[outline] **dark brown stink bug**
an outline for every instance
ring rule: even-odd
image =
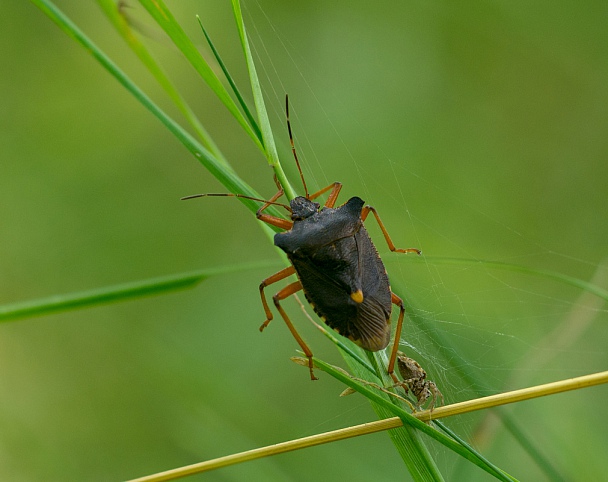
[[[328,326],[366,350],[374,352],[382,350],[388,346],[390,340],[392,304],[400,308],[388,370],[392,377],[397,381],[394,371],[405,310],[402,299],[392,293],[385,267],[363,223],[371,211],[377,221],[392,252],[421,254],[417,248],[399,249],[395,247],[376,210],[358,197],[353,197],[339,207],[334,207],[342,185],[338,181],[312,194],[308,192],[295,150],[289,119],[288,101],[286,96],[287,123],[292,150],[304,187],[306,195],[295,197],[288,206],[276,202],[284,193],[282,188],[268,201],[256,199],[265,203],[255,214],[259,220],[285,230],[274,235],[274,244],[286,253],[292,265],[263,280],[259,287],[266,320],[260,327],[260,331],[267,327],[273,317],[264,293],[265,288],[296,273],[299,280],[290,284],[273,295],[273,302],[296,340],[308,358],[311,379],[316,380],[313,370],[313,353],[297,331],[281,305],[281,301],[301,290],[316,312]],[[271,205],[279,205],[291,212],[290,221],[263,212]],[[313,200],[329,191],[329,195],[323,206]],[[215,196],[232,194],[207,194],[186,197]]]

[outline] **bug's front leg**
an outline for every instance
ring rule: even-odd
[[[284,192],[280,185],[277,184],[279,190],[272,198],[260,207],[256,213],[257,219],[277,227],[288,230],[293,227],[293,222],[274,216],[267,214],[263,212],[265,210],[284,194]],[[276,176],[275,179],[276,182]]]
[[[329,208],[333,208],[342,187],[342,184],[339,182],[334,182],[326,187],[312,194],[308,198],[309,200],[313,200],[331,189],[331,191],[324,205],[325,207]]]

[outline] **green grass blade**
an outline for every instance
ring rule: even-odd
[[[407,299],[401,296],[406,306],[407,317],[417,324],[438,349],[443,358],[474,392],[480,397],[492,390],[483,379],[470,369],[468,361],[461,355],[448,338],[431,323],[428,323],[425,317],[420,315],[423,311],[416,310]],[[518,423],[501,407],[496,407],[495,412],[507,427],[515,427],[511,432],[520,445],[536,460],[539,466],[551,480],[563,480],[565,477],[553,477],[559,472],[542,454],[536,445],[518,429]],[[397,294],[405,292],[398,282],[392,284],[393,291]],[[533,270],[517,270],[527,272],[531,274],[539,274]],[[498,263],[501,267],[517,266]],[[446,262],[452,263],[452,259],[445,258]],[[458,263],[466,261],[457,259]]]
[[[408,419],[416,420],[412,425],[404,420],[404,426],[397,429],[393,429],[388,432],[390,438],[412,477],[416,481],[440,481],[444,480],[437,466],[423,440],[420,433],[416,428],[421,428],[420,421],[411,416],[408,412],[402,410],[402,414],[407,414]],[[372,407],[379,419],[385,419],[397,415],[391,408],[396,406],[387,399],[385,394],[380,394],[369,388],[365,387],[365,391],[361,393],[369,399]],[[353,374],[357,377],[381,385],[391,386],[392,382],[385,384],[382,376],[378,377],[371,376],[366,368],[349,357],[345,356],[346,361]],[[348,385],[357,390],[356,387],[345,382]],[[369,397],[370,392],[374,397]],[[421,425],[426,425],[423,421]],[[332,369],[334,367],[326,366]]]
[[[350,341],[348,345],[344,342],[335,336],[329,331],[321,328],[323,327],[318,326],[324,334],[327,337],[338,347],[344,356],[346,355],[350,357],[353,361],[357,362],[360,366],[366,370],[369,375],[375,376],[375,371],[373,367],[365,360],[354,350],[362,351],[351,342]],[[361,377],[366,379],[369,377]]]
[[[261,87],[251,52],[243,19],[239,0],[232,0],[232,6],[244,54],[246,59],[252,90],[260,127],[265,148],[265,153],[269,163],[273,169],[278,180],[285,190],[285,194],[290,201],[297,195],[289,183],[280,163],[270,123],[266,109]]]
[[[532,268],[516,264],[463,258],[439,257],[426,256],[425,260],[412,258],[411,262],[429,262],[433,264],[441,264],[474,266],[479,265],[485,268],[511,271],[560,282],[593,294],[608,302],[608,291],[590,282],[561,273],[549,270]],[[408,306],[409,317],[422,328],[425,333],[441,351],[445,360],[474,391],[479,396],[487,392],[489,388],[485,382],[473,371],[469,369],[469,365],[447,338],[431,324],[427,322],[424,316],[420,316],[415,308]],[[538,465],[548,478],[556,481],[565,479],[558,470],[519,426],[516,420],[505,410],[498,406],[496,413],[514,438]],[[400,287],[397,291],[403,291]]]
[[[238,101],[246,117],[259,138],[263,138],[258,125],[247,105],[237,86],[229,72],[226,66],[214,45],[199,16],[197,15],[197,19],[205,37],[211,49],[218,64],[222,70]]]
[[[333,334],[312,320],[316,327],[321,331],[340,348],[342,354],[351,369],[356,376],[371,382],[377,383],[378,380],[383,380],[379,383],[389,387],[393,382],[387,376],[387,369],[386,358],[383,353],[373,353],[365,352],[370,360],[370,363],[365,362],[358,353],[364,353],[361,349],[350,343],[353,347],[348,346]],[[402,455],[405,454],[404,460],[408,463],[407,458],[411,454],[412,448],[408,446],[412,441],[405,439],[395,440],[395,445]],[[500,471],[501,470],[488,461],[479,453],[460,439],[454,436],[455,439],[477,458],[485,460],[486,464],[492,466],[495,470]],[[461,356],[454,364],[460,366],[469,366]],[[436,340],[437,345],[445,347],[449,346],[446,341]],[[382,419],[387,416],[382,412],[377,413]],[[455,351],[447,350],[454,356],[458,356]],[[528,441],[522,441],[522,445],[529,446]],[[410,315],[413,311],[409,309],[407,311]],[[446,432],[450,429],[445,428]],[[377,407],[373,408],[378,411]]]
[[[418,481],[437,481],[443,479],[435,463],[421,439],[418,432],[407,425],[401,428],[389,431],[388,434],[411,474]],[[388,378],[386,365],[380,361],[381,366],[374,357],[369,358],[369,352],[365,352],[372,363],[372,365],[363,359],[363,350],[347,340],[343,341],[312,319],[304,310],[305,314],[314,325],[337,346],[341,354],[354,374],[359,378],[374,383],[378,383],[380,379],[380,385],[391,386],[393,382]],[[383,407],[371,400],[372,407],[380,419],[388,418],[391,414]]]
[[[608,290],[581,279],[550,270],[532,268],[521,265],[509,263],[465,258],[442,257],[426,256],[423,258],[411,258],[407,261],[422,263],[458,265],[475,266],[481,266],[485,268],[504,270],[523,273],[529,275],[554,280],[575,287],[593,294],[608,302]]]
[[[116,29],[143,64],[155,78],[187,120],[198,136],[205,147],[220,161],[227,165],[229,164],[220,150],[194,113],[169,79],[163,70],[135,34],[126,16],[122,14],[114,0],[97,0],[97,2]]]
[[[259,262],[199,270],[126,283],[64,295],[58,295],[40,299],[0,306],[0,322],[8,322],[29,317],[46,315],[81,308],[85,308],[108,303],[124,301],[160,294],[181,289],[191,288],[208,278],[213,276],[270,266],[276,266],[278,262]]]
[[[442,480],[441,476],[427,449],[419,438],[417,432],[406,425],[401,429],[389,431],[389,435],[404,462],[412,474],[420,474],[421,479],[415,478],[417,480]],[[392,381],[383,378],[382,374],[387,372],[386,366],[382,369],[374,358],[373,365],[363,359],[363,350],[348,340],[339,338],[314,320],[304,310],[305,314],[316,327],[337,346],[341,354],[354,374],[359,378],[386,386],[392,385]],[[371,401],[372,407],[380,419],[388,418],[389,414],[384,408]]]
[[[536,463],[542,471],[546,474],[548,479],[557,482],[562,482],[567,480],[544,454],[542,454],[532,439],[529,438],[522,430],[518,422],[504,410],[499,411],[499,416],[503,424],[511,434],[513,437]]]
[[[31,0],[37,6],[67,34],[79,43],[97,59],[107,71],[111,74],[147,109],[164,124],[210,173],[224,185],[229,192],[260,198],[259,194],[219,160],[153,102],[114,62],[110,60],[104,52],[94,43],[66,16],[49,0]],[[254,201],[238,198],[249,210],[255,213],[260,205]],[[267,211],[275,215],[281,216],[278,210],[271,208]]]
[[[493,468],[497,473],[502,473],[509,478],[504,471],[491,462],[476,450],[452,430],[448,427],[440,420],[434,420],[433,422],[439,429],[445,433],[463,447],[470,452],[476,457],[484,461],[488,466]]]
[[[402,408],[394,404],[382,395],[354,380],[345,374],[326,363],[315,358],[314,360],[315,366],[324,371],[343,383],[357,391],[391,414],[400,418],[404,424],[426,434],[446,447],[462,456],[499,480],[507,482],[512,482],[517,480],[503,471],[490,464],[484,459],[479,457],[476,452],[472,452],[458,442],[438,431],[432,427],[414,417]],[[414,480],[442,480],[436,478],[437,474],[429,472],[424,476],[429,478],[418,478],[413,472]],[[427,468],[422,466],[417,468],[421,472]]]
[[[550,270],[531,268],[521,265],[483,260],[478,262],[485,267],[506,270],[515,271],[530,275],[546,278],[561,282],[591,293],[607,301],[608,301],[608,290],[602,288],[598,286],[581,279]],[[461,260],[453,258],[436,258],[437,262],[455,263]]]
[[[208,64],[177,22],[162,0],[139,0],[142,5],[171,39],[176,46],[182,53],[201,77],[231,113],[262,152],[265,152],[263,140],[258,137],[253,129],[249,124],[226,89]]]
[[[243,49],[246,59],[262,136],[262,141],[255,134],[224,87],[172,17],[161,1],[141,0],[142,3],[187,57],[218,96],[227,104],[227,108],[232,112],[259,147],[263,150],[285,190],[288,197],[293,198],[296,194],[290,186],[280,165],[259,81],[249,46],[238,0],[231,0]],[[215,155],[210,149],[203,146],[163,111],[140,89],[86,36],[49,0],[31,0],[65,32],[84,47],[147,109],[161,121],[208,170],[231,192],[256,197],[261,197],[243,181]],[[152,285],[119,287],[119,294],[112,292],[95,291],[70,295],[62,300],[47,300],[46,312],[55,311],[83,306],[86,301],[90,304],[103,303],[116,299],[140,296],[160,291],[160,286],[173,286],[169,280],[166,285],[156,280]],[[398,442],[402,454],[411,449],[421,460],[429,460],[430,456],[418,439],[406,433],[411,440]],[[419,473],[427,475],[417,480],[441,480],[431,460],[423,463]],[[41,306],[30,305],[14,308],[8,316],[14,316],[18,312],[28,316],[41,313]],[[252,201],[240,199],[251,211],[256,211],[260,205]]]

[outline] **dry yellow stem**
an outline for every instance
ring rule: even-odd
[[[369,434],[402,426],[402,421],[396,417],[302,438],[198,463],[135,479],[130,482],[157,482],[171,480],[247,461],[300,449],[362,435]],[[553,394],[594,386],[608,382],[608,371],[598,373],[499,394],[437,408],[431,412],[427,410],[415,413],[412,415],[423,421],[427,421],[516,402]]]

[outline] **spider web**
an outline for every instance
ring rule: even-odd
[[[608,263],[591,255],[586,258],[561,239],[540,237],[528,229],[519,228],[516,216],[502,216],[500,210],[475,202],[475,194],[451,189],[449,181],[434,179],[405,146],[398,162],[374,140],[361,120],[349,119],[376,154],[364,159],[346,141],[337,122],[333,121],[316,86],[322,83],[323,73],[315,72],[303,58],[294,59],[295,48],[258,3],[254,8],[244,10],[249,16],[249,32],[261,75],[266,77],[266,96],[278,126],[284,123],[284,94],[290,90],[281,79],[285,70],[291,71],[310,93],[323,124],[335,137],[337,147],[348,160],[349,170],[356,174],[359,192],[351,191],[377,207],[397,247],[422,247],[424,257],[413,259],[388,252],[378,228],[366,223],[387,267],[394,291],[406,301],[408,312],[400,345],[402,350],[420,363],[442,391],[448,403],[604,370],[606,365],[605,349],[590,340],[606,335],[603,329],[608,313],[603,298],[547,275],[543,270],[572,276],[604,289],[608,287]],[[297,150],[309,185],[324,186],[335,180],[312,136],[307,133],[306,120],[298,117],[298,103],[292,96],[290,108]],[[284,52],[285,63],[280,65],[266,40],[274,34]],[[433,211],[420,204],[411,193],[422,193],[436,205]],[[465,235],[469,231],[487,233],[478,239]],[[387,221],[386,209],[397,213]],[[348,113],[350,106],[342,103],[341,108]],[[559,220],[559,213],[547,211]],[[395,219],[400,225],[395,235]],[[315,88],[309,80],[315,78]],[[450,160],[434,159],[438,163]],[[510,195],[498,192],[496,196]]]

